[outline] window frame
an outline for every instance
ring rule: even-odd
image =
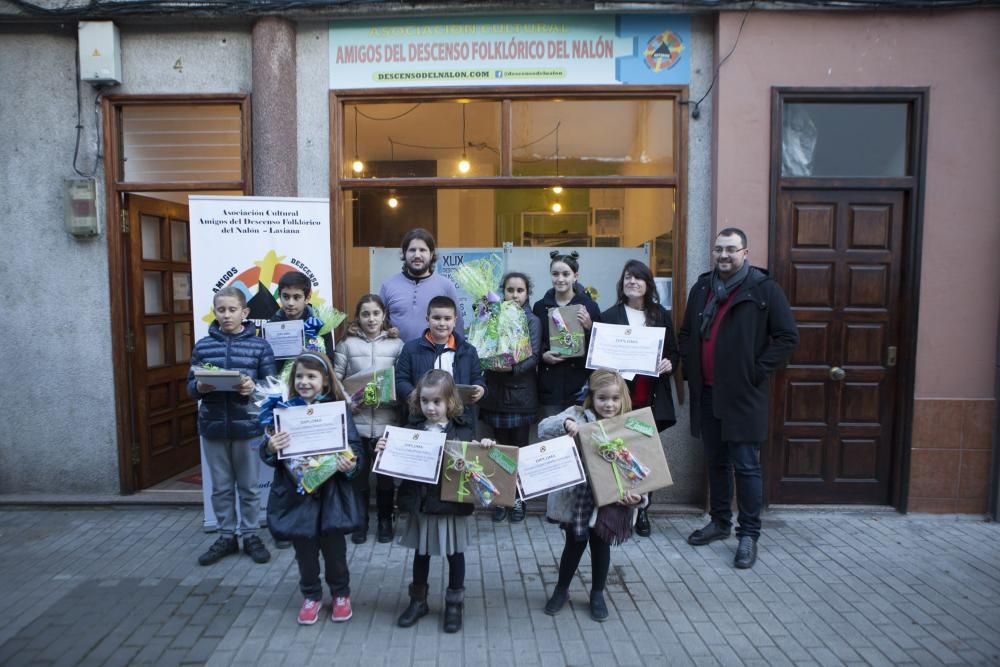
[[[498,87],[458,87],[331,90],[329,94],[330,122],[330,194],[331,244],[333,264],[346,273],[346,224],[343,207],[344,191],[370,189],[403,191],[409,188],[478,189],[548,188],[558,184],[566,188],[673,188],[675,192],[673,267],[673,309],[675,328],[684,309],[686,294],[686,215],[688,86],[624,86]],[[555,100],[586,101],[644,99],[671,100],[675,105],[673,135],[675,174],[668,176],[513,176],[512,123],[512,101]],[[345,105],[358,103],[452,101],[457,99],[498,101],[501,106],[500,146],[501,160],[500,175],[491,177],[347,178],[343,177]],[[346,306],[346,280],[338,284],[336,297]]]

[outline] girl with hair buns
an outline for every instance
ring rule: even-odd
[[[579,254],[575,251],[562,255],[557,249],[550,253],[550,277],[553,285],[533,307],[533,313],[541,322],[541,361],[539,365],[538,398],[542,417],[551,416],[576,403],[578,395],[587,381],[591,371],[585,368],[585,357],[565,358],[551,351],[549,332],[549,313],[554,308],[577,306],[576,318],[585,331],[585,348],[594,322],[602,322],[599,307],[578,283],[579,275]]]

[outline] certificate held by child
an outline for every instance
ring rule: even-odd
[[[629,492],[643,494],[672,485],[672,480],[651,409],[647,407],[614,417],[580,425],[577,439],[596,503],[599,507],[618,502]]]
[[[341,452],[348,449],[346,414],[346,401],[326,402],[306,405],[274,409],[274,419],[276,432],[288,432],[291,437],[290,444],[277,454],[280,459],[327,453]]]

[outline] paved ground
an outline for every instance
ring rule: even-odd
[[[881,513],[769,513],[758,563],[750,572],[731,568],[735,539],[694,550],[683,538],[702,523],[700,516],[656,517],[653,536],[613,550],[609,596],[612,618],[602,625],[591,621],[587,612],[588,560],[573,586],[571,606],[554,619],[540,612],[555,577],[563,534],[534,515],[521,525],[496,527],[483,515],[475,522],[476,546],[468,555],[466,628],[458,635],[444,635],[440,630],[442,564],[434,562],[430,615],[408,630],[394,626],[408,580],[408,552],[394,545],[349,546],[355,615],[349,623],[299,627],[294,620],[300,601],[292,551],[277,551],[271,563],[258,567],[245,556],[231,557],[208,569],[196,566],[195,556],[214,539],[201,531],[201,514],[195,509],[118,508],[69,510],[0,509],[0,664],[109,665],[141,664],[384,665],[673,665],[1000,664],[1000,526],[974,519]]]

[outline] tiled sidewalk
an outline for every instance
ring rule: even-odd
[[[301,628],[294,620],[301,601],[292,550],[273,551],[273,562],[259,567],[243,554],[202,569],[195,558],[215,537],[201,532],[201,514],[193,509],[0,510],[0,665],[250,664],[303,666],[311,664],[416,665],[724,665],[891,665],[1000,665],[1000,526],[975,519],[886,513],[768,513],[758,563],[752,571],[731,568],[735,539],[694,549],[683,538],[704,521],[699,517],[656,517],[653,536],[613,549],[608,599],[612,617],[603,625],[591,621],[587,610],[588,558],[571,590],[571,604],[554,618],[541,611],[555,578],[563,533],[534,515],[522,524],[495,526],[485,514],[477,518],[468,563],[465,629],[454,636],[439,631],[443,604],[442,563],[433,561],[430,615],[408,630],[393,624],[405,604],[410,552],[391,544],[349,545],[354,618],[344,625],[329,623],[327,606],[320,624]]]

